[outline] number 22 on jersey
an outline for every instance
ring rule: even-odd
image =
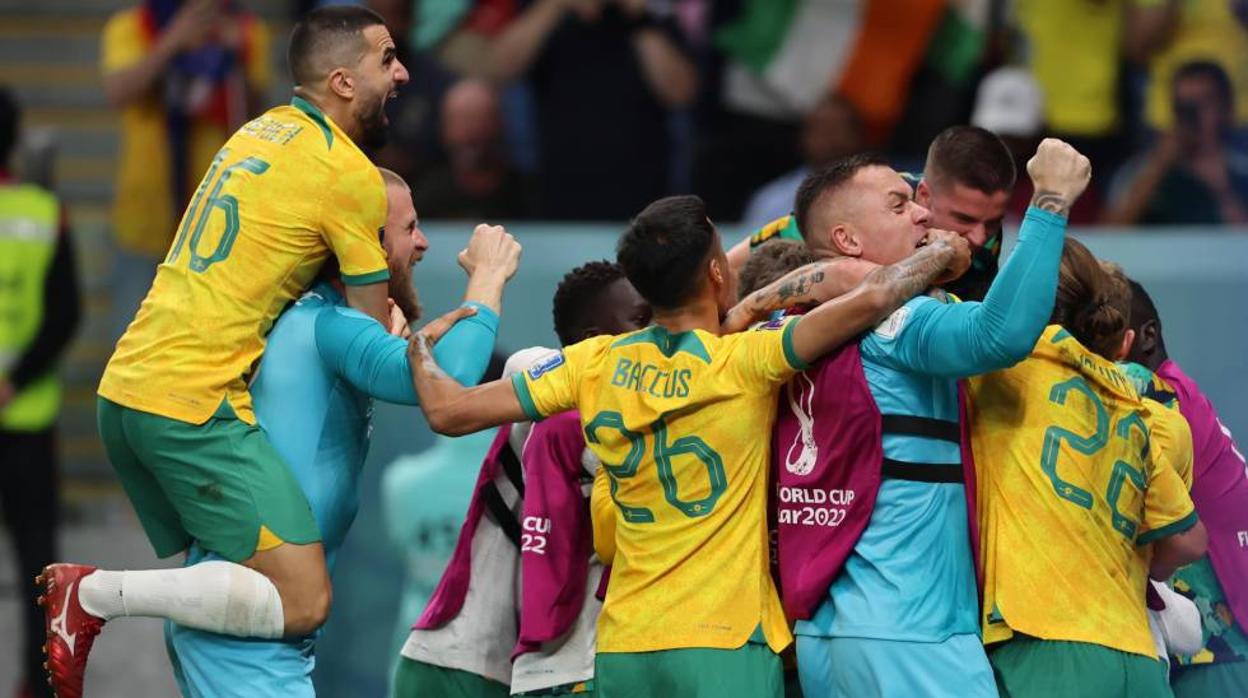
[[[259,177],[269,169],[270,164],[252,155],[224,168],[220,167],[230,152],[224,148],[218,152],[184,216],[176,238],[166,260],[170,265],[177,262],[185,245],[189,251],[189,266],[192,271],[202,273],[214,264],[228,258],[240,228],[239,207],[236,197],[223,191],[234,173],[240,170]],[[206,232],[218,233],[216,246],[206,257],[201,252],[201,242]]]
[[[1052,387],[1049,398],[1052,403],[1074,410],[1073,405],[1067,405],[1070,395],[1079,394],[1086,398],[1095,417],[1096,427],[1092,435],[1081,435],[1057,425],[1046,428],[1041,459],[1041,468],[1048,477],[1057,496],[1087,510],[1093,509],[1094,498],[1091,492],[1063,478],[1058,471],[1062,442],[1066,443],[1070,449],[1089,458],[1105,458],[1101,453],[1115,437],[1126,443],[1124,451],[1135,463],[1120,458],[1115,460],[1105,489],[1105,499],[1110,511],[1112,528],[1129,540],[1134,540],[1143,511],[1143,494],[1147,488],[1147,480],[1144,468],[1148,457],[1149,439],[1148,431],[1139,413],[1134,411],[1120,417],[1111,430],[1108,411],[1104,403],[1083,377],[1077,376],[1056,384]],[[1142,495],[1134,517],[1120,510],[1120,500],[1127,481]],[[1137,430],[1144,438],[1139,450],[1130,448],[1132,430]],[[1091,475],[1101,471],[1094,466],[1087,469]]]

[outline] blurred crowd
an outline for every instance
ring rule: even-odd
[[[1243,224],[1248,216],[1248,1],[1227,0],[368,0],[389,24],[413,79],[389,106],[390,138],[373,156],[410,181],[421,218],[484,220],[624,220],[664,193],[695,192],[707,201],[712,218],[755,226],[788,212],[796,185],[808,168],[863,150],[881,151],[901,168],[919,171],[930,139],[949,125],[970,122],[998,133],[1022,157],[1045,135],[1058,135],[1092,157],[1096,182],[1072,221],[1078,224]],[[112,19],[105,32],[102,60],[108,97],[123,110],[124,136],[115,225],[124,247],[155,254],[165,251],[173,219],[226,134],[260,106],[255,98],[282,69],[268,64],[270,35],[261,22],[232,0],[151,0]],[[1022,192],[1013,211],[1022,213],[1028,193]],[[154,83],[162,82],[164,99],[155,99]],[[299,2],[295,13],[323,3]]]

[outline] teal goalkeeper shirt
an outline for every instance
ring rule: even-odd
[[[1018,245],[1000,271],[983,302],[946,303],[926,295],[911,300],[859,342],[864,372],[875,403],[883,414],[911,415],[958,422],[957,379],[1008,367],[1027,357],[1052,313],[1066,224],[1063,217],[1030,207],[1020,230]],[[956,634],[979,634],[978,600],[963,484],[884,479],[868,525],[813,618],[797,623],[796,634],[817,637],[853,637],[915,642],[941,642]],[[885,458],[914,463],[953,464],[962,462],[958,445],[924,437],[885,434],[883,444]]]
[[[348,307],[344,298],[331,285],[320,283],[280,316],[269,336],[260,369],[251,387],[258,422],[293,472],[307,498],[319,525],[329,570],[358,510],[358,478],[366,459],[371,431],[372,399],[416,406],[405,340],[389,335],[376,320]],[[287,642],[244,639],[193,630],[167,623],[166,628],[176,678],[183,695],[193,698],[249,698],[256,695],[313,696],[311,676],[315,635]],[[460,321],[434,346],[434,357],[447,373],[464,385],[477,384],[485,372],[495,342],[498,316],[485,306],[473,304],[478,314]],[[217,558],[192,545],[186,565]],[[422,418],[413,410],[412,420]]]
[[[258,421],[281,456],[290,464],[316,516],[330,569],[358,508],[358,478],[366,457],[371,433],[372,398],[405,406],[419,403],[412,384],[405,340],[391,335],[371,317],[346,306],[346,300],[329,284],[318,284],[280,318],[269,337],[261,367],[251,389]],[[498,317],[488,308],[475,303],[477,314],[457,323],[434,347],[434,357],[448,374],[464,385],[476,385],[486,370],[496,335]]]

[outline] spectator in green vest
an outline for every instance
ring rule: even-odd
[[[55,547],[58,505],[54,430],[61,403],[61,384],[57,373],[58,363],[78,324],[80,309],[75,263],[63,212],[55,196],[39,187],[17,181],[7,168],[17,145],[20,110],[11,92],[0,86],[0,510],[17,556],[17,579],[8,581],[23,592],[42,568],[56,560]],[[52,696],[42,672],[43,612],[31,601],[20,604],[23,615],[22,674],[16,695],[26,697]]]

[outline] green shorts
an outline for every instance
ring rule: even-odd
[[[157,555],[163,558],[178,553],[195,541],[208,550],[236,563],[249,559],[259,547],[264,550],[282,542],[306,544],[320,541],[320,533],[309,504],[291,470],[269,442],[262,430],[235,418],[214,417],[199,426],[128,408],[98,397],[97,416],[100,434],[107,454]],[[266,544],[259,546],[263,532]]]
[[[1171,668],[1171,685],[1176,698],[1225,698],[1233,696],[1248,696],[1248,661],[1238,661],[1213,664],[1198,664]]]
[[[394,686],[394,698],[509,698],[509,686],[469,672],[436,666],[408,658],[402,657],[396,671]]]
[[[750,642],[737,649],[692,648],[632,653],[598,653],[595,659],[595,693],[598,698],[637,698],[643,696],[662,696],[666,698],[784,698],[784,683],[781,659],[767,645]]]
[[[1027,636],[1018,636],[989,650],[989,660],[992,666],[1001,698],[1050,698],[1054,696],[1065,698],[1170,698],[1172,694],[1167,679],[1166,665],[1162,661],[1089,643],[1042,640]]]

